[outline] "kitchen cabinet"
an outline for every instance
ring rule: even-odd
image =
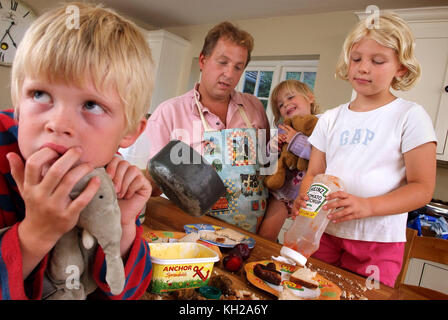
[[[146,38],[151,49],[155,66],[154,75],[154,89],[149,112],[152,113],[160,103],[168,99],[176,96],[180,94],[179,91],[180,82],[182,77],[179,76],[183,68],[190,43],[186,40],[170,32],[160,29],[162,30],[145,31]]]
[[[448,294],[448,281],[445,279],[448,279],[448,265],[443,264],[416,258],[411,258],[404,282],[406,284],[418,286],[435,290],[439,291],[443,293]]]
[[[417,102],[423,106],[431,117],[437,136],[438,141],[437,150],[437,160],[448,161],[448,141],[447,137],[448,131],[448,7],[435,8],[408,10],[397,10],[397,14],[403,17],[409,24],[412,30],[416,40],[416,56],[421,65],[422,70],[422,74],[421,78],[415,87],[406,92],[398,92],[397,95],[406,99]]]

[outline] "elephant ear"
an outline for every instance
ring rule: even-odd
[[[97,168],[92,171],[79,180],[72,190],[69,195],[72,200],[78,197],[80,194],[86,187],[88,183],[92,177],[98,175],[98,171],[96,171],[100,168]]]

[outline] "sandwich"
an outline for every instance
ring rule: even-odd
[[[319,287],[319,283],[314,279],[317,273],[317,272],[311,270],[308,268],[304,267],[298,269],[290,276],[289,281],[307,288],[311,289],[315,289]]]
[[[224,237],[239,243],[244,240],[245,236],[245,235],[238,232],[230,228],[225,228],[215,231],[215,234],[220,237]]]

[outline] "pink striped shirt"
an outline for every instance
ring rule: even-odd
[[[183,95],[168,100],[160,104],[149,119],[145,132],[142,134],[147,134],[150,145],[149,160],[171,140],[177,139],[182,141],[189,145],[201,154],[201,144],[203,141],[203,134],[204,130],[198,110],[195,103],[194,94],[194,88]],[[263,105],[255,96],[248,94],[235,91],[231,95],[226,120],[226,125],[224,125],[217,115],[210,112],[206,106],[203,106],[203,114],[211,129],[218,130],[233,128],[242,128],[247,127],[238,109],[241,103],[251,123],[253,128],[262,129],[267,129],[266,133],[269,138],[269,123]]]

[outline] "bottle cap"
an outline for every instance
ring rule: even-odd
[[[203,286],[199,288],[199,291],[201,295],[208,299],[216,299],[216,300],[220,298],[222,294],[220,290],[218,288],[210,286]]]
[[[284,246],[283,245],[280,251],[280,254],[285,257],[294,261],[299,265],[301,266],[305,266],[307,259],[306,257],[294,250],[288,247]]]

